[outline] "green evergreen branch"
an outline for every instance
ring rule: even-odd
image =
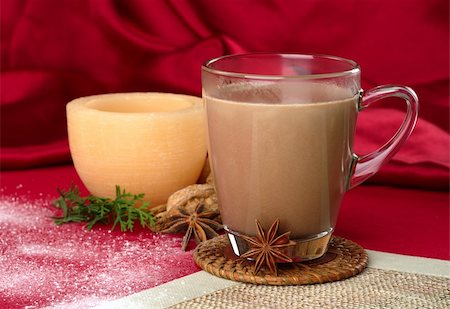
[[[142,227],[149,228],[155,224],[155,220],[148,207],[149,203],[143,201],[144,194],[134,195],[123,190],[116,186],[116,195],[115,199],[102,198],[91,195],[81,198],[79,190],[76,186],[72,185],[68,191],[57,190],[60,196],[51,203],[56,207],[62,209],[63,215],[58,217],[53,217],[55,223],[59,225],[71,222],[86,222],[86,227],[89,231],[96,223],[108,224],[113,223],[111,231],[119,224],[122,232],[132,231],[137,219]]]

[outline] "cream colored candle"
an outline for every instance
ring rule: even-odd
[[[67,104],[67,116],[70,150],[75,167],[81,179],[90,192],[97,196],[114,197],[116,184],[134,194],[145,193],[146,200],[151,201],[151,206],[156,206],[165,202],[172,193],[188,185],[195,183],[200,174],[206,158],[206,122],[201,99],[191,96],[162,93],[118,93],[85,97],[74,100]]]

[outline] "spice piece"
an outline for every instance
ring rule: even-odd
[[[160,232],[165,233],[176,233],[185,230],[187,231],[182,241],[182,250],[186,250],[193,233],[197,243],[203,242],[214,237],[218,236],[217,230],[222,229],[222,225],[217,221],[215,220],[218,216],[217,211],[205,211],[205,204],[200,202],[196,207],[192,213],[186,208],[179,207],[174,215],[171,216],[166,228]]]
[[[250,247],[248,251],[240,256],[242,258],[246,258],[255,259],[254,271],[256,275],[260,271],[262,266],[267,267],[272,274],[277,275],[277,262],[294,262],[290,257],[283,253],[283,250],[290,246],[295,245],[295,243],[289,239],[290,231],[283,234],[277,237],[276,235],[279,228],[279,218],[270,227],[267,234],[263,229],[259,221],[256,219],[257,233],[257,237],[249,237],[244,235],[240,235],[241,238],[245,240]]]
[[[215,190],[212,184],[212,176],[208,176],[208,183],[191,185],[176,192],[171,195],[166,204],[155,207],[151,211],[155,218],[156,224],[152,227],[152,231],[164,233],[173,233],[186,232],[182,242],[182,249],[186,250],[190,239],[194,236],[197,243],[205,241],[214,237],[219,236],[217,232],[223,228],[221,221],[217,198]]]

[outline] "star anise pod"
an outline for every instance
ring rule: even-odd
[[[289,239],[290,232],[283,233],[282,235],[276,236],[279,226],[279,218],[270,227],[267,233],[264,230],[258,220],[256,220],[257,232],[257,237],[250,237],[242,235],[240,237],[245,240],[250,247],[250,249],[239,257],[244,258],[250,258],[255,260],[254,270],[256,275],[260,271],[262,266],[266,266],[272,274],[277,275],[277,262],[294,262],[290,257],[283,253],[284,249],[295,244],[296,243]]]
[[[218,216],[218,212],[205,210],[205,203],[199,203],[192,212],[185,208],[178,208],[176,214],[169,217],[169,220],[166,226],[161,232],[164,233],[177,233],[182,231],[186,231],[182,241],[182,250],[185,251],[193,233],[197,243],[203,242],[214,237],[218,236],[217,230],[219,230],[223,228],[221,224],[215,220]]]

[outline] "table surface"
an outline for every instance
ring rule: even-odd
[[[0,236],[0,266],[4,270],[0,277],[0,308],[38,308],[47,306],[58,308],[80,308],[98,306],[108,308],[130,307],[161,308],[173,305],[186,308],[222,304],[238,307],[251,304],[255,298],[254,307],[263,306],[255,295],[268,292],[262,287],[251,287],[215,277],[200,270],[193,261],[191,255],[195,244],[191,243],[187,252],[180,250],[181,235],[160,235],[141,229],[125,234],[102,227],[87,232],[81,224],[72,224],[59,227],[54,225],[51,218],[56,211],[49,203],[56,195],[56,188],[68,188],[72,182],[85,190],[73,167],[67,165],[27,170],[2,171],[0,181]],[[449,295],[450,258],[449,253],[449,192],[428,191],[382,186],[362,185],[348,192],[343,201],[335,234],[353,240],[368,250],[370,259],[368,269],[356,278],[337,283],[316,285],[312,288],[298,287],[302,292],[329,287],[332,295],[335,288],[342,284],[340,291],[350,290],[341,295],[342,304],[349,303],[349,296],[356,297],[348,285],[359,284],[357,280],[369,280],[375,292],[378,285],[387,286],[382,281],[391,278],[404,278],[405,283],[411,281],[410,274],[414,274],[414,282],[431,285],[437,288],[421,296],[410,287],[403,287],[410,292],[399,291],[398,301],[414,303],[413,299],[424,301],[418,305],[435,304],[437,308],[442,304],[450,302]],[[267,300],[271,306],[282,306],[281,299]],[[288,292],[287,287],[278,287],[270,293]],[[247,296],[237,300],[228,297],[237,293]],[[300,298],[297,305],[315,306]]]

